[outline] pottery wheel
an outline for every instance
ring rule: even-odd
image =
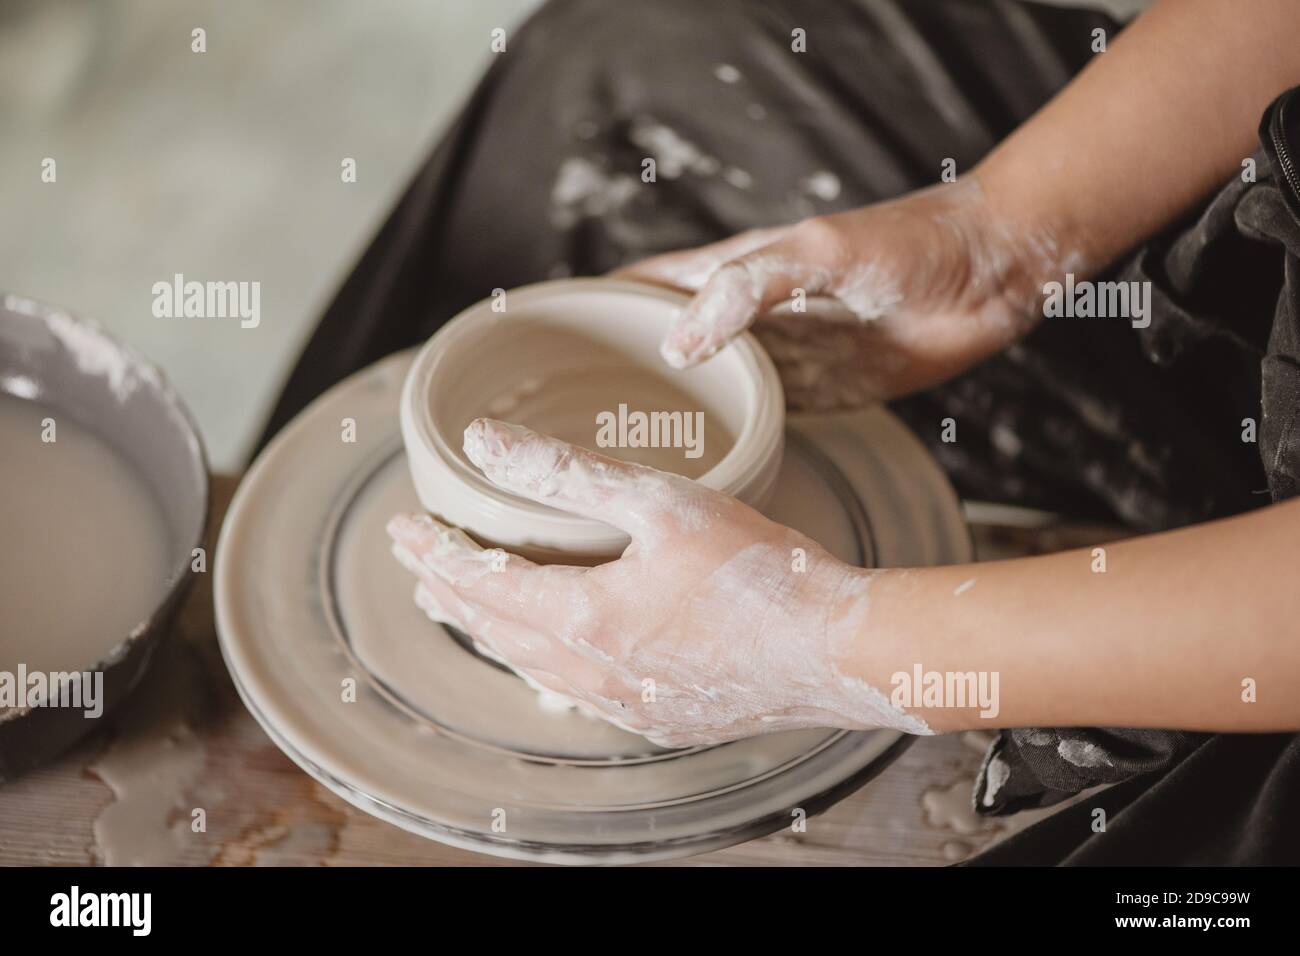
[[[286,427],[254,463],[231,505],[217,548],[215,591],[221,648],[241,698],[269,735],[301,767],[346,801],[406,829],[453,845],[509,857],[588,863],[670,858],[730,845],[787,826],[797,811],[813,814],[876,775],[908,742],[896,731],[799,730],[690,750],[668,750],[577,712],[548,713],[524,682],[474,653],[452,632],[428,620],[412,603],[413,579],[390,555],[384,525],[393,512],[419,510],[398,431],[398,395],[414,352],[403,352],[380,361],[329,390]],[[778,494],[767,514],[808,534],[840,558],[865,566],[917,566],[970,560],[970,544],[955,495],[921,444],[887,411],[876,409],[861,414],[791,418]],[[356,442],[342,442],[339,423],[347,416],[356,420]]]

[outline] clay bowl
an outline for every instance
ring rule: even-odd
[[[672,370],[659,355],[659,344],[675,312],[687,301],[681,294],[637,283],[606,279],[569,279],[522,287],[474,305],[445,324],[419,352],[404,384],[400,408],[401,428],[413,482],[423,506],[446,522],[464,528],[483,544],[504,547],[538,560],[590,564],[618,556],[629,542],[626,534],[601,522],[569,514],[507,493],[487,480],[463,453],[463,431],[477,417],[490,417],[533,427],[618,458],[638,459],[629,449],[598,447],[597,413],[615,416],[621,404],[640,411],[702,413],[704,443],[698,461],[668,453],[655,463],[762,509],[774,489],[783,451],[784,397],[772,360],[747,333],[704,363],[688,370]]]

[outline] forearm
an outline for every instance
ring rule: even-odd
[[[997,716],[980,717],[978,707],[908,708],[936,731],[1021,726],[1137,726],[1209,731],[1276,731],[1300,729],[1300,591],[1293,571],[1300,532],[1300,501],[1292,501],[1240,516],[1191,528],[1105,545],[1103,571],[1092,549],[1010,561],[930,569],[879,572],[870,585],[870,611],[847,668],[890,693],[889,677],[897,672],[997,673]],[[1247,678],[1255,683],[1256,702],[1243,701]]]
[[[1119,36],[1060,94],[987,157],[975,172],[997,215],[1025,230],[1053,235],[1058,255],[1054,267],[1082,275],[1098,270],[1181,215],[1236,172],[1257,147],[1256,128],[1265,106],[1281,91],[1300,82],[1300,4],[1292,0],[1256,0],[1248,5],[1215,0],[1163,0]]]

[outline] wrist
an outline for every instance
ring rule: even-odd
[[[1032,189],[1022,189],[1014,184],[1019,182],[996,164],[988,167],[982,165],[965,178],[979,197],[980,211],[977,254],[996,272],[995,282],[1005,306],[1019,319],[1021,333],[1029,331],[1042,317],[1042,301],[1047,283],[1059,281],[1067,271],[1082,275],[1090,272],[1087,244],[1079,241],[1081,232],[1066,210],[1055,207]]]
[[[841,565],[831,601],[827,602],[824,630],[825,685],[837,698],[836,712],[844,718],[835,725],[855,730],[885,728],[923,735],[938,732],[916,708],[902,707],[891,701],[890,675],[904,668],[915,655],[905,632],[896,626],[894,609],[901,593],[913,589],[908,577],[913,571],[865,569]]]
[[[839,618],[846,625],[835,645],[835,667],[850,683],[871,686],[887,705],[889,719],[878,724],[916,734],[934,734],[1005,727],[1001,704],[1002,675],[988,649],[976,641],[976,634],[954,615],[957,600],[967,593],[974,580],[967,568],[955,566],[929,569],[854,570],[842,588]]]

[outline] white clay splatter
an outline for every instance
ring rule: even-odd
[[[55,311],[45,311],[43,315],[46,326],[75,360],[79,371],[88,375],[107,378],[110,389],[117,401],[124,402],[142,385],[162,387],[160,375],[153,366],[136,358],[111,339],[95,324],[86,320],[77,320],[66,314]],[[12,296],[6,296],[5,307],[15,311],[23,311],[21,305],[26,301]]]
[[[904,302],[904,296],[894,276],[874,263],[869,262],[860,264],[848,270],[834,281],[825,283],[829,290],[861,320],[868,321],[883,318]]]
[[[600,217],[617,210],[629,200],[638,189],[639,181],[636,177],[623,173],[610,174],[594,162],[584,157],[568,157],[561,165],[551,192],[551,222],[558,228],[570,228],[584,217]]]
[[[990,824],[977,815],[972,805],[972,795],[973,780],[964,776],[948,786],[930,788],[924,791],[921,798],[921,804],[927,824],[935,828],[954,831],[963,835],[973,835],[990,829]]]
[[[990,439],[992,444],[1000,453],[1009,458],[1017,458],[1022,452],[1022,443],[1018,436],[1004,422],[995,422],[990,429]]]
[[[984,769],[985,783],[983,804],[986,808],[993,806],[997,795],[1010,778],[1010,767],[998,754],[994,754],[989,757]]]
[[[722,173],[724,180],[737,189],[747,190],[751,188],[753,184],[753,178],[751,174],[742,168],[734,166],[726,166]]]
[[[634,144],[646,150],[655,159],[657,174],[665,179],[674,179],[689,171],[695,175],[708,176],[716,174],[722,168],[718,159],[706,153],[695,144],[667,125],[645,118],[639,118],[633,122],[629,131],[629,137]]]
[[[813,173],[802,181],[802,188],[816,198],[826,202],[834,201],[841,193],[841,183],[839,179],[834,173],[823,170]]]
[[[1080,768],[1094,768],[1104,766],[1113,766],[1112,762],[1103,750],[1095,744],[1087,741],[1068,739],[1062,739],[1057,746],[1058,753],[1064,760]]]
[[[742,74],[740,70],[731,64],[721,63],[714,67],[714,75],[720,81],[726,84],[736,84],[741,80]]]
[[[199,781],[207,759],[204,745],[191,726],[204,695],[202,667],[189,645],[178,634],[175,639],[162,642],[145,680],[114,719],[114,737],[106,749],[89,767],[111,790],[115,799],[100,812],[92,827],[100,860],[109,866],[172,865],[199,857],[204,861],[211,855],[202,835],[191,831],[193,803],[188,790]]]

